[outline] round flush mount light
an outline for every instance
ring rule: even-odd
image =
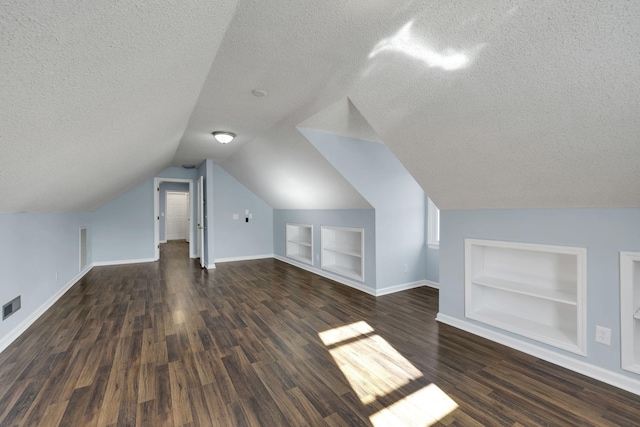
[[[182,164],[182,167],[186,169],[194,169],[195,167],[195,165],[193,164]]]
[[[212,134],[217,141],[223,144],[226,144],[230,142],[234,139],[236,135],[234,133],[223,131],[217,131],[212,133]]]
[[[254,89],[250,92],[256,97],[263,97],[267,95],[267,92],[263,90],[259,89]]]

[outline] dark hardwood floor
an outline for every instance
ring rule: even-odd
[[[500,425],[623,426],[640,425],[640,397],[436,322],[438,291],[426,287],[376,298],[272,259],[221,264],[214,271],[201,270],[195,260],[188,260],[186,244],[170,243],[163,245],[159,263],[94,268],[0,356],[0,425],[85,426],[133,425],[148,426],[365,426],[438,425],[461,426],[487,426]]]

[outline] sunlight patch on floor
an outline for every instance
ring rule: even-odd
[[[363,321],[321,332],[318,336],[328,348],[329,352],[363,405],[373,404],[379,397],[386,396],[409,384],[413,380],[422,378],[423,374],[384,339],[375,333],[374,329]],[[457,408],[457,404],[433,383],[399,399],[389,406],[371,416],[370,420],[375,427],[390,426],[430,426]]]
[[[434,384],[430,384],[416,392],[409,395],[371,416],[370,420],[374,427],[404,426],[419,427],[431,426],[459,407],[450,397]]]

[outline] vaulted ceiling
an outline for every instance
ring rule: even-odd
[[[167,167],[213,159],[274,208],[353,208],[370,206],[296,129],[298,125],[385,142],[440,208],[611,207],[640,207],[640,2],[622,1],[412,1],[295,1],[259,0],[174,2],[89,0],[81,4],[3,1],[0,14],[0,212],[91,211]],[[233,143],[221,146],[210,137],[213,130],[229,130],[239,135]],[[268,92],[263,98],[252,95],[253,88]]]

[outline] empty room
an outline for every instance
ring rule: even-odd
[[[0,426],[639,426],[640,414],[640,3],[631,1],[322,1],[232,0],[177,2],[87,0],[83,2],[3,1],[0,10]]]

